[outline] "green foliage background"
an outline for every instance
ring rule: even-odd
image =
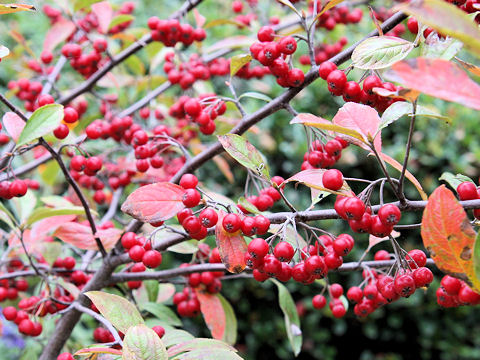
[[[327,311],[313,311],[310,300],[320,288],[289,283],[288,287],[304,313],[301,319],[304,343],[300,359],[440,359],[444,360],[465,359],[480,359],[480,313],[478,308],[471,307],[447,309],[438,308],[435,299],[436,281],[427,292],[419,291],[410,298],[384,307],[365,319],[354,318],[351,309],[345,319],[333,320]],[[421,118],[417,123],[409,170],[420,180],[428,194],[439,184],[438,178],[443,171],[462,173],[477,180],[480,154],[480,134],[477,113],[469,109],[421,95],[420,104],[435,107],[443,114],[452,117],[453,125],[447,125],[438,120]],[[252,280],[224,281],[222,294],[233,304],[239,323],[238,348],[247,359],[292,359],[288,343],[274,285],[270,283],[259,284]],[[280,111],[257,126],[270,137],[248,134],[249,139],[267,156],[273,174],[287,177],[300,170],[303,155],[307,148],[305,133],[300,125],[288,125],[292,117],[286,112]],[[35,13],[4,14],[0,23],[0,43],[9,47],[14,54],[0,63],[0,84],[3,92],[8,80],[31,76],[25,65],[30,58],[24,47],[16,42],[8,33],[13,30],[20,32],[36,56],[40,55],[44,35],[49,27],[48,19],[39,11]],[[319,80],[299,95],[292,104],[296,110],[331,118],[344,102],[339,98],[333,98],[327,91],[325,82]],[[234,198],[242,196],[245,177],[245,170],[231,161],[231,168],[235,176],[235,183],[226,185],[225,179],[212,162],[197,173],[206,187]],[[347,176],[371,179],[380,177],[380,171],[373,158],[367,157],[364,151],[350,147],[337,165]],[[136,2],[135,22],[127,32],[134,34],[143,33],[148,16],[155,15],[163,18],[179,7],[180,1],[161,1],[145,0]],[[403,118],[382,132],[384,152],[398,160],[402,160],[409,119]],[[332,42],[347,35],[350,45],[372,29],[373,25],[366,14],[361,24],[353,27],[338,26],[331,34],[319,31],[318,40]],[[160,75],[146,85],[118,89],[119,105],[124,108],[139,98],[164,75],[159,65],[151,74]],[[273,97],[282,91],[270,76],[260,81],[234,80],[238,93],[254,90],[264,92]],[[198,10],[209,20],[232,17],[230,2],[205,0]],[[252,35],[250,30],[238,30],[230,24],[208,29],[207,47],[224,38],[237,34]],[[90,343],[94,321],[85,318],[68,344],[73,348]],[[297,191],[291,186],[286,194],[299,209],[309,205],[309,191],[300,187]],[[404,231],[399,241],[407,250],[422,246],[419,231]],[[151,60],[162,48],[156,43],[139,53],[137,59],[145,65],[147,77]],[[185,328],[200,336],[209,336],[202,319],[184,320]],[[333,274],[330,279],[346,286],[359,284],[360,274]],[[22,359],[34,359],[44,341],[28,339]],[[70,83],[79,83],[82,79],[67,67],[58,85],[60,89],[67,89]],[[347,259],[358,259],[368,242],[367,235],[355,235],[356,249]],[[229,96],[223,79],[215,79],[212,84],[201,85],[204,91],[215,91]],[[273,1],[259,1],[263,14],[283,14]],[[342,221],[325,221],[320,224],[332,232],[348,231]],[[157,103],[168,107],[181,91],[174,89],[159,98]],[[141,69],[136,61],[118,68],[124,73],[138,75]],[[15,359],[20,351],[3,344],[0,350],[9,359]],[[249,99],[244,102],[248,112],[253,112],[264,104],[258,100]],[[80,129],[98,116],[98,108],[92,105]],[[162,266],[166,267],[189,259],[170,255]],[[420,222],[420,214],[405,215],[405,222]],[[408,198],[417,199],[418,195],[413,187],[407,184]],[[49,183],[57,189],[62,180],[59,175]],[[327,199],[316,208],[332,207],[332,199]],[[54,2],[32,1],[39,10],[43,4]],[[348,77],[359,79],[362,73],[355,71]],[[53,321],[45,321],[44,326],[53,330]],[[229,117],[238,118],[239,114],[230,109]],[[461,58],[469,59],[468,54],[461,53]],[[389,3],[373,2],[388,7]],[[205,138],[208,143],[213,138]],[[189,19],[193,24],[193,15]],[[51,190],[45,187],[45,193]]]

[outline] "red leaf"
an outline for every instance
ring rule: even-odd
[[[7,112],[3,117],[3,123],[6,131],[16,143],[26,123],[16,114],[12,112]]]
[[[422,239],[424,244],[439,269],[454,276],[459,277],[470,282],[478,292],[480,289],[480,280],[476,278],[474,267],[473,254],[476,234],[471,225],[465,211],[452,192],[443,185],[435,190],[430,197],[423,214],[421,232]]]
[[[222,262],[228,271],[234,273],[239,273],[243,271],[246,266],[244,256],[247,250],[247,245],[243,237],[239,231],[233,234],[226,232],[221,224],[225,215],[227,215],[222,211],[219,212],[219,217],[215,231],[216,238],[216,242]]]
[[[351,102],[348,102],[340,109],[332,120],[333,124],[354,130],[363,135],[364,139],[368,141],[369,138],[373,138],[375,135],[374,143],[375,149],[379,152],[381,152],[381,138],[380,133],[377,134],[381,120],[376,110],[369,106],[364,105]],[[354,138],[340,134],[338,135],[351,142],[367,150],[371,150],[368,146]]]
[[[154,184],[143,186],[131,193],[123,204],[121,210],[138,220],[145,222],[153,222],[164,221],[174,216],[185,207],[182,202],[182,198],[185,191],[181,186],[165,182],[160,182]]]
[[[53,235],[68,243],[81,249],[90,250],[98,250],[98,248],[91,230],[89,226],[73,222],[72,222],[61,225]],[[99,230],[98,229],[97,234],[106,250],[110,250],[116,244],[122,232],[120,229],[112,228]]]
[[[211,334],[214,339],[222,340],[226,327],[226,318],[224,310],[221,302],[219,298],[215,295],[196,290],[196,294],[199,301],[202,314]]]
[[[76,29],[75,24],[71,21],[62,18],[52,26],[47,33],[45,37],[43,48],[44,51],[54,51],[55,47],[69,38],[73,33]]]
[[[480,110],[480,86],[468,77],[468,76],[458,65],[443,59],[416,58],[402,61],[395,64],[392,67],[384,76],[390,80],[397,82],[408,88],[416,90],[429,95],[449,101],[453,101],[474,109]]]
[[[113,10],[110,3],[107,1],[101,1],[103,2],[96,3],[91,6],[92,10],[92,11],[96,16],[98,20],[99,24],[99,27],[102,33],[106,34],[108,31],[109,26],[113,18]]]

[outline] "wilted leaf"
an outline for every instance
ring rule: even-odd
[[[140,304],[140,308],[150,313],[160,320],[163,321],[172,326],[182,326],[182,322],[178,317],[173,310],[172,310],[167,306],[163,304],[151,302]]]
[[[150,328],[143,324],[130,327],[126,333],[123,342],[123,347],[122,360],[168,360],[168,355],[166,349],[159,336]]]
[[[480,86],[469,78],[467,74],[457,65],[446,60],[436,59],[417,58],[402,61],[395,64],[383,75],[390,80],[397,82],[410,89],[414,89],[423,93],[449,101],[456,102],[468,107],[480,110]]]
[[[421,232],[424,245],[426,247],[438,268],[442,271],[470,282],[476,291],[480,291],[480,281],[476,278],[475,273],[473,256],[476,234],[471,225],[465,211],[452,192],[445,187],[445,185],[441,185],[432,194],[429,198],[423,214]]]
[[[174,216],[186,206],[183,205],[182,198],[185,190],[178,185],[165,182],[160,182],[140,187],[131,193],[123,204],[121,210],[138,220],[145,222],[155,222],[164,221]]]
[[[33,5],[21,4],[0,4],[0,14],[6,14],[23,11],[34,11],[36,10],[34,6]]]
[[[66,41],[73,33],[76,29],[76,25],[72,21],[64,19],[65,18],[60,18],[60,20],[54,23],[49,29],[45,37],[43,46],[43,50],[52,52],[56,47],[58,45]]]
[[[444,172],[438,180],[447,182],[456,192],[457,187],[462,183],[467,181],[470,182],[474,183],[474,181],[468,177],[464,175],[460,174],[455,175],[449,172]]]
[[[137,325],[144,324],[144,321],[136,307],[124,298],[113,294],[99,291],[89,291],[84,294],[89,298],[99,311],[117,330],[126,334],[129,328]]]
[[[253,59],[251,55],[249,54],[240,54],[235,56],[234,55],[231,59],[230,64],[230,76],[233,77],[241,68],[247,64]]]
[[[400,87],[400,88],[394,91],[393,91],[383,88],[376,87],[372,89],[373,93],[374,93],[380,96],[395,99],[402,99],[409,102],[413,103],[418,97],[420,94],[420,92],[415,90]]]
[[[236,343],[237,335],[237,320],[233,309],[230,303],[219,293],[215,295],[220,299],[225,315],[226,323],[226,327],[223,335],[222,340],[228,344],[233,345]]]
[[[442,0],[423,0],[404,3],[398,6],[397,9],[403,12],[413,16],[421,23],[429,26],[436,30],[443,35],[448,35],[462,41],[466,47],[480,54],[480,32],[476,23],[468,15],[468,14],[454,5]]]
[[[414,47],[414,44],[408,41],[398,37],[388,36],[375,36],[362,41],[354,50],[351,57],[352,62],[355,67],[362,69],[379,69],[386,68],[406,57]]]
[[[356,138],[351,138],[347,137],[346,140],[352,142],[365,149],[370,150],[369,146],[365,144],[371,143],[369,139],[374,137],[373,142],[375,149],[379,152],[381,152],[381,139],[380,132],[378,132],[379,126],[381,121],[377,111],[369,106],[350,102],[348,102],[342,106],[332,120],[335,125],[341,126],[358,132],[363,138],[363,142],[356,141]],[[340,135],[340,136],[345,138],[345,136]]]
[[[244,256],[247,250],[247,245],[240,231],[233,233],[226,232],[221,225],[224,217],[226,215],[223,211],[219,211],[219,218],[217,224],[221,224],[215,228],[216,242],[222,262],[230,273],[239,273],[243,271],[246,266]]]
[[[54,235],[63,241],[84,250],[98,250],[98,248],[91,230],[90,226],[85,225],[73,222],[69,222],[59,226]],[[96,236],[98,236],[106,250],[113,248],[113,247],[119,239],[122,232],[122,230],[114,228],[107,229],[101,229],[97,230]]]
[[[63,106],[58,104],[50,104],[39,108],[32,114],[22,131],[17,142],[17,146],[21,146],[26,144],[51,132],[57,128],[63,119],[64,114],[63,111]]]
[[[479,241],[480,235],[477,235],[476,239],[475,240],[474,250],[473,257],[474,269],[475,281],[476,283],[480,283],[480,239]],[[478,291],[478,286],[477,289]]]
[[[5,128],[5,131],[9,134],[13,141],[17,142],[26,124],[18,115],[12,112],[6,112],[3,117],[3,124]]]
[[[323,175],[328,169],[307,169],[295,174],[286,180],[285,179],[285,183],[294,181],[299,182],[311,188],[319,190],[328,192],[333,194],[347,196],[351,196],[351,190],[346,181],[344,180],[341,190],[335,191],[325,188],[322,181]]]
[[[400,101],[395,102],[386,109],[382,115],[380,124],[379,128],[382,129],[386,127],[392,123],[396,121],[405,115],[412,116],[413,114],[413,107],[411,103]],[[418,105],[416,107],[416,116],[422,116],[436,118],[441,119],[450,124],[451,123],[451,119],[425,107]]]
[[[427,199],[427,196],[418,180],[415,177],[410,171],[406,170],[405,175],[406,178],[410,180],[411,183],[415,186],[419,193],[422,199],[425,200]],[[380,157],[387,163],[393,167],[397,170],[401,172],[403,167],[399,162],[388,155],[383,153],[379,153]]]
[[[300,352],[302,344],[302,332],[300,328],[300,321],[298,313],[294,302],[287,288],[282,284],[278,281],[274,279],[269,279],[275,283],[278,289],[279,304],[284,314],[285,324],[286,329],[288,338],[292,348],[294,355],[297,356]]]
[[[113,16],[113,10],[111,4],[107,1],[104,1],[93,4],[91,7],[93,14],[95,14],[98,20],[100,31],[105,34],[108,32],[110,23],[111,23]]]
[[[235,134],[228,134],[226,135],[218,136],[219,140],[226,152],[242,165],[253,171],[268,181],[270,180],[268,166],[264,157],[253,145],[244,138]]]

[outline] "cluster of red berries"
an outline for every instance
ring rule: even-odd
[[[305,170],[317,168],[328,168],[334,166],[341,157],[342,150],[350,144],[338,136],[333,139],[328,141],[324,144],[318,140],[313,141],[309,148],[311,149],[304,154],[304,160],[301,166],[301,170]]]
[[[348,81],[347,77],[344,71],[337,69],[337,65],[332,62],[326,61],[319,66],[319,76],[328,83],[328,89],[332,95],[339,96],[343,96],[344,101],[351,102],[362,103],[374,107],[381,112],[388,108],[392,104],[397,101],[403,101],[402,99],[396,98],[391,99],[391,98],[380,96],[374,93],[374,88],[382,88],[394,92],[398,90],[398,87],[389,82],[383,82],[377,75],[368,75],[363,81],[362,88],[357,81]]]
[[[456,189],[460,200],[471,200],[480,199],[480,191],[474,183],[469,181],[468,181],[460,183]],[[480,209],[474,209],[473,212],[475,218],[480,219]]]
[[[335,283],[328,286],[328,290],[330,297],[329,306],[333,316],[336,318],[342,318],[346,313],[346,309],[344,304],[340,298],[343,294],[344,290],[342,286],[337,283]],[[315,309],[320,309],[324,308],[327,303],[327,300],[325,296],[321,294],[316,294],[312,299],[312,304]]]
[[[135,233],[131,232],[126,232],[121,238],[121,242],[124,249],[128,251],[129,256],[134,262],[139,263],[143,263],[144,266],[138,267],[134,272],[140,272],[145,270],[145,267],[151,268],[155,268],[161,265],[162,260],[162,256],[160,252],[153,249],[150,241],[143,237],[138,237]],[[142,270],[138,269],[142,268]]]
[[[213,134],[216,128],[214,120],[220,115],[223,115],[227,110],[225,102],[217,98],[215,94],[204,94],[196,98],[190,98],[186,96],[181,96],[178,101],[171,106],[169,110],[169,115],[177,119],[177,125],[179,128],[183,128],[193,122],[199,125],[199,129],[202,134],[209,135]]]
[[[401,220],[401,211],[396,205],[390,204],[383,205],[379,210],[377,215],[371,215],[371,208],[367,207],[362,200],[355,196],[350,197],[340,196],[338,195],[334,206],[335,210],[340,217],[347,220],[352,230],[359,233],[368,233],[380,238],[388,236],[393,231],[393,227]]]
[[[149,18],[147,24],[151,31],[152,40],[161,42],[166,46],[173,47],[179,42],[186,46],[190,45],[195,41],[203,41],[206,37],[206,33],[204,29],[200,28],[194,29],[189,23],[181,24],[177,19],[163,20],[155,16]]]
[[[439,305],[446,308],[451,307],[457,307],[463,305],[476,305],[480,304],[480,294],[476,292],[469,286],[463,281],[457,278],[445,274],[441,281],[441,287],[438,288],[436,292],[437,302]]]
[[[28,313],[22,310],[18,311],[15,307],[11,306],[3,308],[2,312],[6,320],[14,322],[18,327],[18,331],[25,336],[29,336],[34,337],[38,336],[42,333],[43,329],[42,324],[38,322],[33,322],[29,317]]]
[[[303,248],[300,252],[300,261],[292,267],[290,263],[296,251],[291,244],[285,241],[280,241],[275,247],[272,254],[269,254],[270,247],[267,241],[261,238],[255,238],[248,245],[248,250],[245,256],[246,262],[249,267],[253,268],[253,276],[258,281],[264,281],[271,277],[274,277],[283,282],[287,281],[291,278],[300,283],[305,284],[311,284],[317,279],[324,278],[330,270],[336,269],[343,264],[343,257],[349,254],[354,245],[354,238],[347,234],[341,234],[334,240],[329,236],[323,235],[318,238],[314,245],[309,245]]]
[[[275,203],[281,199],[281,195],[278,190],[272,186],[268,186],[270,187],[263,188],[257,196],[253,195],[252,196],[248,196],[246,200],[251,204],[257,208],[261,212],[269,210]],[[270,180],[278,186],[282,186],[284,179],[279,176],[275,176]],[[238,206],[244,214],[248,214],[248,212],[243,206],[239,205]]]
[[[35,180],[25,179],[24,180],[20,179],[16,179],[11,182],[7,180],[0,182],[0,199],[8,200],[14,197],[21,197],[26,194],[28,189],[38,190],[40,186],[39,182]]]
[[[24,279],[17,279],[13,281],[9,281],[6,279],[2,279],[4,280],[0,280],[0,302],[7,300],[15,300],[18,296],[18,291],[26,291],[28,288],[28,282]]]
[[[98,204],[102,204],[106,201],[107,197],[103,190],[105,186],[103,182],[96,176],[103,166],[103,162],[101,158],[97,156],[91,156],[86,158],[82,155],[74,155],[70,162],[70,173],[73,179],[79,183],[79,185],[87,189],[92,189],[96,191],[93,196],[93,200]]]
[[[274,40],[276,36],[274,29],[270,26],[263,26],[257,33],[258,42],[253,43],[250,47],[250,51],[253,58],[257,60],[263,65],[268,67],[270,71],[277,79],[277,83],[284,87],[297,87],[303,84],[304,80],[304,74],[302,70],[297,68],[291,68],[288,62],[285,61],[286,57],[295,53],[297,49],[297,41],[291,36],[282,37],[278,42]]]
[[[315,62],[318,66],[325,61],[326,61],[333,57],[342,51],[343,47],[348,43],[348,39],[345,37],[341,37],[336,43],[332,44],[322,44],[319,46],[315,47],[314,51],[315,57]],[[310,59],[308,55],[304,54],[299,57],[300,64],[305,65],[310,65]]]
[[[358,8],[350,10],[350,8],[346,6],[336,6],[331,9],[324,12],[319,18],[316,24],[316,28],[323,28],[329,31],[333,31],[337,24],[353,24],[358,23],[362,20],[363,14],[362,10]],[[317,9],[322,9],[323,5],[321,0],[317,0]],[[310,12],[313,12],[314,3],[313,1],[309,3]]]
[[[363,288],[356,286],[352,287],[348,290],[346,295],[349,300],[356,304],[354,307],[354,313],[360,317],[364,317],[386,304],[397,300],[401,297],[408,297],[414,293],[417,289],[428,286],[433,280],[433,275],[431,271],[425,267],[427,259],[425,253],[417,249],[409,251],[405,258],[408,265],[408,270],[401,269],[396,273],[395,278],[389,275],[379,274],[372,269],[363,271],[363,276],[366,282]],[[390,260],[390,255],[385,251],[376,253],[375,260]]]
[[[42,83],[38,81],[31,81],[25,78],[21,78],[16,81],[9,81],[7,86],[9,90],[14,91],[15,95],[19,100],[24,101],[24,106],[27,111],[34,111],[39,107],[44,105],[37,104],[37,101],[41,94],[43,87]]]
[[[175,57],[174,53],[167,53],[165,57],[165,62],[163,68],[171,84],[179,84],[183,90],[190,88],[197,80],[208,80],[213,74],[210,70],[210,66],[204,62],[198,54],[192,54],[186,62],[182,62],[177,65],[175,62]],[[216,72],[220,75],[224,75],[227,73],[220,73],[217,66]]]
[[[61,50],[62,55],[70,59],[70,64],[73,69],[87,78],[97,71],[104,63],[108,61],[108,57],[102,57],[102,55],[107,49],[107,40],[99,38],[93,42],[93,48],[91,52],[87,53],[82,53],[82,46],[76,43],[68,43],[64,45]]]

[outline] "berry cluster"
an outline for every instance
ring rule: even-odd
[[[328,168],[334,166],[341,157],[342,150],[350,144],[344,140],[339,137],[335,137],[337,138],[330,140],[324,144],[318,140],[313,141],[310,146],[310,150],[304,154],[304,160],[301,167],[301,170],[306,170],[316,168]]]
[[[261,238],[255,238],[248,245],[248,250],[245,257],[248,266],[253,268],[253,276],[258,281],[264,281],[271,277],[274,277],[283,282],[287,281],[291,278],[300,283],[305,284],[311,284],[317,279],[323,278],[327,275],[328,271],[338,268],[343,264],[343,257],[349,254],[354,245],[354,238],[347,234],[340,234],[335,240],[329,236],[323,235],[318,238],[314,245],[309,245],[300,250],[300,261],[293,266],[289,264],[292,260],[295,253],[295,250],[291,244],[285,241],[279,241],[273,250],[273,253],[269,253],[270,247],[269,243],[265,240]]]
[[[40,186],[39,182],[35,180],[25,179],[24,180],[20,179],[16,179],[12,181],[4,181],[0,182],[0,199],[8,200],[14,197],[21,197],[26,194],[28,189],[38,190]]]
[[[304,74],[302,70],[297,68],[291,68],[289,64],[286,60],[287,56],[292,55],[297,51],[297,41],[291,36],[282,37],[278,42],[274,40],[276,36],[274,29],[270,26],[263,26],[257,33],[258,42],[253,43],[250,47],[250,51],[253,58],[257,60],[263,65],[268,67],[270,71],[277,79],[277,83],[283,87],[297,87],[303,84],[304,80]]]
[[[332,44],[323,44],[319,46],[315,47],[314,51],[315,57],[315,64],[319,65],[333,57],[342,51],[343,47],[347,44],[348,40],[346,37],[341,37],[336,43]],[[304,54],[299,57],[300,64],[305,65],[310,65],[310,59],[308,55]]]
[[[480,294],[474,291],[463,281],[457,278],[445,274],[441,281],[441,287],[438,288],[436,292],[437,302],[439,305],[446,308],[451,307],[457,307],[463,305],[476,305],[480,304]]]
[[[329,31],[334,30],[337,24],[354,24],[358,23],[362,20],[363,14],[362,10],[358,8],[350,10],[348,6],[336,6],[331,9],[324,12],[319,18],[316,25],[317,28],[323,28]],[[317,0],[317,9],[322,9],[322,1]],[[313,1],[309,4],[309,8],[313,11]]]
[[[87,53],[83,53],[82,46],[76,43],[68,43],[64,45],[61,50],[62,55],[70,59],[70,64],[73,69],[87,78],[97,71],[104,63],[108,61],[108,57],[102,57],[102,55],[107,49],[107,43],[105,39],[96,39],[93,43],[93,48],[91,52]]]
[[[190,45],[195,41],[203,41],[206,37],[206,33],[204,29],[200,28],[194,29],[189,23],[181,24],[177,19],[163,20],[155,16],[149,18],[147,24],[151,31],[152,40],[161,42],[166,46],[173,47],[179,42],[186,46]]]
[[[253,195],[252,196],[248,196],[246,200],[251,204],[257,208],[261,212],[269,210],[275,203],[281,199],[281,195],[278,190],[272,186],[268,186],[270,187],[263,188],[257,196]],[[275,176],[270,180],[278,186],[281,186],[284,180],[281,176]],[[242,205],[238,205],[244,214],[248,214],[248,212]]]
[[[468,181],[460,183],[456,189],[460,200],[471,200],[480,199],[480,189],[477,189],[477,186],[472,182]],[[474,209],[473,212],[475,218],[480,219],[480,209]]]
[[[339,318],[343,317],[346,313],[346,309],[344,304],[340,298],[343,294],[344,291],[342,285],[335,283],[328,286],[330,298],[329,305],[332,314],[335,318]],[[316,294],[312,299],[312,304],[315,309],[320,309],[324,308],[327,303],[327,300],[325,296],[321,294]]]
[[[162,256],[160,252],[156,250],[152,249],[152,243],[145,238],[137,236],[134,232],[126,232],[121,238],[121,243],[125,250],[127,250],[130,258],[137,263],[132,267],[131,272],[140,272],[145,271],[145,267],[151,268],[155,268],[161,265],[162,260]]]
[[[344,101],[351,102],[362,103],[374,107],[381,112],[388,108],[392,104],[397,101],[402,101],[402,99],[383,97],[375,94],[373,90],[376,88],[382,88],[394,92],[398,90],[398,87],[389,82],[383,82],[377,75],[368,75],[363,81],[362,88],[357,81],[348,81],[347,76],[344,71],[337,69],[337,66],[333,62],[325,61],[319,67],[319,76],[328,83],[328,89],[332,95],[339,96],[343,96]]]

